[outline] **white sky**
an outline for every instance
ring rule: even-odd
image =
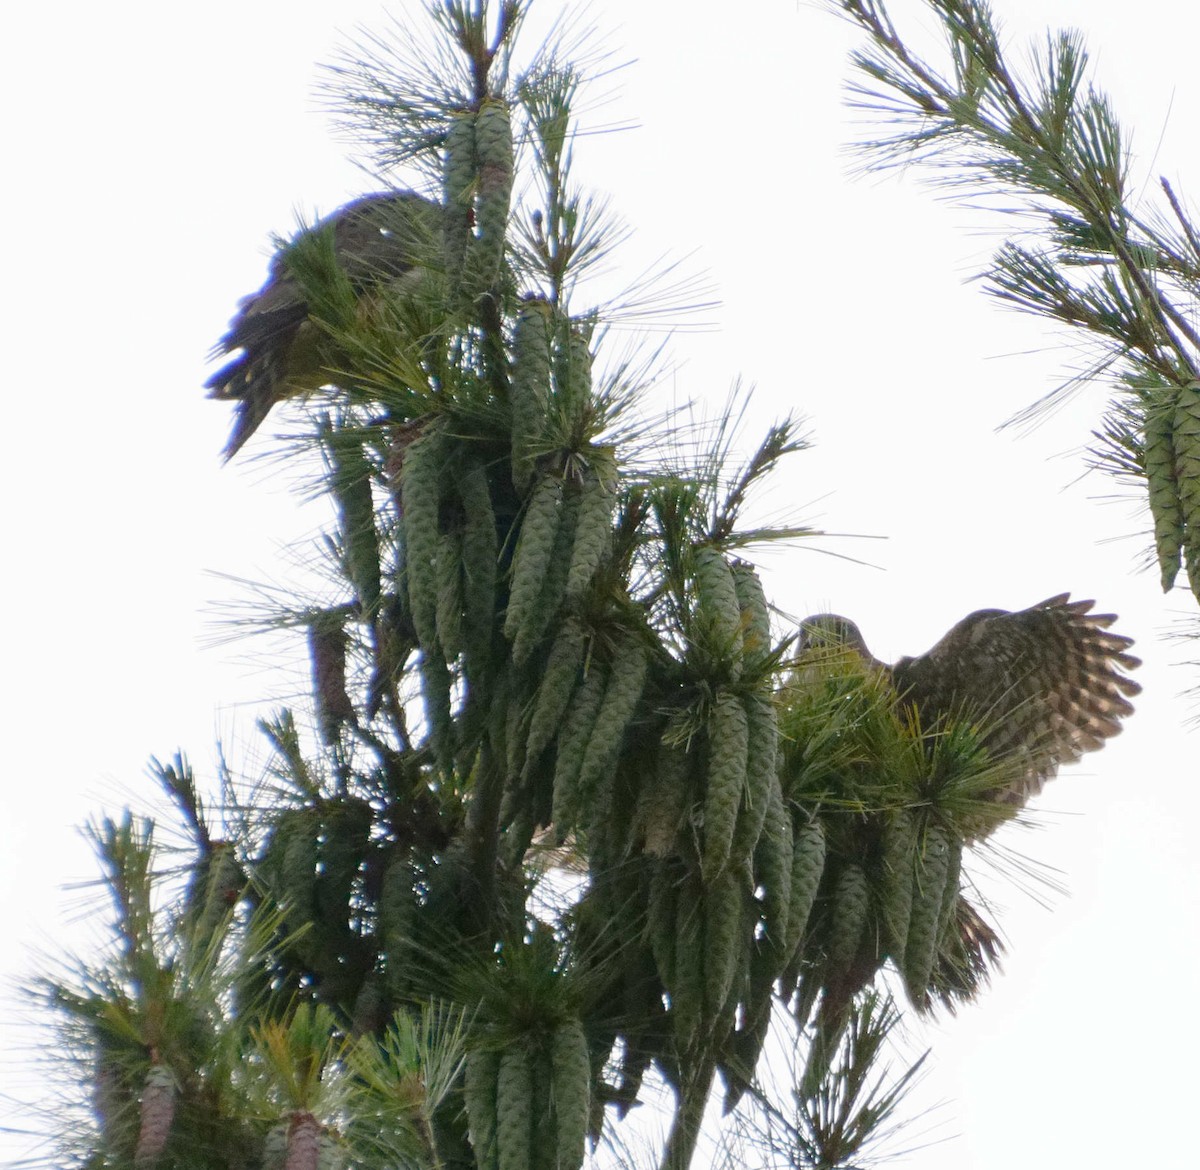
[[[910,178],[851,180],[844,145],[861,135],[841,102],[851,32],[814,4],[764,0],[734,17],[732,4],[594,0],[591,18],[631,67],[591,124],[638,122],[637,129],[585,141],[582,162],[637,232],[617,261],[636,273],[666,253],[709,272],[722,302],[713,331],[674,339],[674,392],[719,407],[736,375],[758,385],[747,442],[786,409],[804,414],[819,446],[795,459],[768,501],[776,514],[885,540],[812,542],[872,562],[869,567],[795,548],[765,560],[769,595],[795,616],[830,607],[855,617],[880,658],[923,651],[956,619],[981,606],[1023,607],[1064,589],[1098,599],[1138,641],[1145,694],[1125,736],[1052,785],[1039,804],[1045,831],[1011,835],[1007,844],[1057,869],[1071,892],[1048,911],[1014,889],[1004,889],[1007,972],[977,1006],[912,1036],[935,1051],[914,1109],[944,1103],[928,1120],[946,1141],[902,1163],[932,1170],[1190,1165],[1200,1024],[1194,1010],[1200,807],[1185,720],[1197,710],[1177,695],[1200,675],[1162,634],[1196,606],[1182,593],[1162,599],[1153,575],[1137,572],[1146,519],[1097,475],[1075,482],[1106,391],[1092,386],[1028,436],[994,428],[1073,369],[1073,353],[1038,322],[1001,311],[968,282],[998,241],[994,223],[942,204]],[[239,646],[209,647],[214,602],[237,594],[210,571],[286,580],[279,542],[306,530],[272,466],[218,463],[231,416],[201,394],[206,355],[241,296],[262,283],[269,232],[291,230],[296,210],[325,212],[374,185],[349,163],[312,97],[317,68],[359,23],[380,27],[381,4],[214,0],[199,6],[67,3],[21,6],[6,19],[4,220],[9,454],[2,467],[6,519],[4,736],[8,763],[0,846],[3,972],[16,979],[32,970],[31,946],[54,952],[80,933],[78,896],[62,888],[96,873],[76,827],[99,808],[151,800],[144,761],[185,747],[203,777],[213,777],[217,734],[236,762],[250,744],[254,699],[276,696],[272,665]],[[995,0],[1018,45],[1046,26],[1080,25],[1132,142],[1138,179],[1165,173],[1187,194],[1200,108],[1195,53],[1200,16],[1178,1]],[[3,1087],[28,1091],[30,1058],[5,1006]]]

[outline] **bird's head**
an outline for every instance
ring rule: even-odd
[[[827,652],[842,650],[852,650],[868,660],[872,659],[858,625],[849,619],[837,614],[826,613],[808,616],[800,623],[797,645],[797,655],[804,655],[814,651]]]
[[[840,696],[848,685],[853,691],[864,685],[871,686],[885,677],[879,668],[886,668],[870,652],[857,625],[846,617],[826,613],[807,617],[800,624],[796,641],[795,665],[790,681],[802,691],[824,694],[832,687]]]

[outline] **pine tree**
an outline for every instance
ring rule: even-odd
[[[290,380],[309,430],[288,457],[316,453],[331,514],[329,594],[261,617],[306,638],[312,666],[312,714],[285,708],[260,724],[270,763],[257,785],[224,774],[219,812],[206,808],[184,759],[154,769],[192,839],[182,890],[158,861],[152,825],[133,816],[97,827],[96,840],[116,907],[113,954],[47,983],[94,1094],[96,1114],[63,1125],[59,1163],[93,1167],[442,1167],[516,1170],[575,1167],[661,1084],[673,1093],[672,1125],[656,1159],[674,1170],[702,1162],[697,1143],[719,1078],[726,1108],[795,1166],[850,1167],[893,1116],[913,1070],[886,1084],[879,1054],[897,1011],[874,987],[890,963],[916,1011],[958,1007],[984,985],[1000,950],[960,868],[964,843],[1012,812],[987,800],[1004,786],[971,726],[924,733],[877,674],[843,655],[797,670],[749,556],[765,542],[812,537],[806,529],[749,527],[744,507],[761,479],[804,446],[791,419],[773,426],[743,465],[734,460],[729,417],[707,434],[671,417],[648,426],[636,368],[605,363],[606,308],[580,304],[580,278],[614,235],[612,221],[572,181],[575,105],[582,77],[551,44],[524,63],[517,49],[524,5],[451,2],[428,9],[441,41],[377,42],[335,72],[344,116],[375,149],[381,170],[403,165],[425,185],[385,228],[404,237],[406,262],[386,279],[363,283],[329,223],[282,243],[276,270],[303,290],[305,376]],[[787,1083],[763,1073],[760,1057],[772,1027],[800,1041],[805,1060]]]

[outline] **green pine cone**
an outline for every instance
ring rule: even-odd
[[[497,702],[506,706],[504,748],[507,772],[506,800],[518,785],[512,784],[525,772],[525,750],[531,706],[523,694],[511,689],[508,694],[497,697]],[[504,822],[502,804],[502,824]]]
[[[364,615],[373,614],[378,605],[380,593],[380,550],[372,488],[374,468],[364,451],[360,438],[351,431],[329,431],[325,440],[330,462],[330,486],[337,507],[345,573],[355,589],[360,609]]]
[[[504,633],[513,644],[520,638],[524,629],[540,617],[534,611],[542,592],[554,549],[562,512],[563,484],[559,476],[545,475],[534,488],[529,500],[512,562],[510,595],[505,620]]]
[[[544,1042],[538,1043],[531,1057],[532,1074],[533,1130],[528,1165],[531,1170],[553,1170],[557,1161],[557,1118],[553,1098],[554,1091],[550,1044],[551,1037],[546,1037]]]
[[[761,581],[754,567],[747,562],[739,561],[732,562],[731,571],[741,613],[742,643],[743,658],[752,658],[767,654],[772,646],[769,609]]]
[[[842,977],[853,964],[867,927],[871,905],[870,888],[866,874],[860,865],[848,862],[838,876],[833,895],[833,915],[827,943],[826,978],[836,980]]]
[[[706,881],[712,881],[731,860],[735,866],[745,861],[745,857],[730,858],[739,808],[746,787],[749,731],[746,711],[738,695],[728,691],[720,691],[714,700],[708,721],[709,765],[704,805],[704,833],[702,867]]]
[[[580,1020],[573,1017],[558,1024],[551,1039],[552,1096],[557,1123],[556,1170],[579,1170],[585,1154],[585,1141],[591,1108],[590,1096],[591,1068],[587,1038]]]
[[[773,775],[768,790],[768,806],[761,833],[754,848],[754,872],[756,884],[764,890],[762,909],[766,932],[765,937],[777,954],[782,955],[787,945],[792,895],[794,845],[792,823],[784,804],[778,777]]]
[[[1185,528],[1172,434],[1176,409],[1174,401],[1147,404],[1144,425],[1144,464],[1157,558],[1163,591],[1168,592],[1173,587],[1180,565]]]
[[[535,471],[535,461],[544,440],[551,389],[551,376],[554,322],[554,308],[545,298],[529,298],[522,302],[514,332],[512,368],[510,378],[510,397],[512,421],[511,458],[513,484],[520,493],[524,493]]]
[[[452,691],[453,679],[440,646],[436,641],[430,649],[422,648],[419,663],[422,699],[427,729],[427,743],[432,749],[435,760],[443,775],[449,776],[453,772],[455,749],[455,726],[452,713]]]
[[[464,517],[461,541],[463,610],[462,631],[463,647],[468,677],[478,679],[490,657],[496,605],[496,582],[499,551],[496,524],[486,470],[480,462],[472,460],[459,465],[456,479]]]
[[[399,957],[412,943],[418,903],[414,891],[414,875],[412,867],[406,858],[400,857],[391,862],[384,874],[379,896],[376,929],[376,946],[388,963],[389,971],[400,966]]]
[[[431,652],[437,645],[437,613],[438,591],[437,563],[439,551],[439,516],[443,470],[447,462],[448,445],[441,428],[434,421],[406,448],[401,473],[401,496],[405,550],[405,570],[413,623],[421,650]]]
[[[462,542],[460,533],[441,533],[438,538],[438,549],[436,565],[437,584],[436,617],[437,638],[447,662],[454,662],[462,649],[463,584],[462,579]]]
[[[635,713],[644,688],[648,665],[647,653],[642,639],[635,632],[627,631],[622,636],[609,667],[605,693],[586,747],[577,782],[581,800],[588,806],[598,787],[604,783],[617,761],[630,721]]]
[[[580,508],[580,494],[573,486],[564,486],[558,526],[537,600],[529,609],[525,619],[513,642],[512,655],[514,662],[521,665],[528,660],[559,618],[564,598],[567,576]]]
[[[916,825],[911,813],[902,809],[888,813],[883,825],[880,842],[880,866],[881,916],[888,950],[898,969],[903,969],[913,898],[917,838]]]
[[[476,185],[475,127],[473,114],[465,111],[455,116],[450,125],[445,139],[443,164],[444,218],[444,260],[447,274],[453,283],[461,283],[464,277],[466,252],[472,231]]]
[[[799,947],[815,902],[825,867],[826,849],[825,833],[820,821],[814,819],[796,831],[792,864],[792,878],[785,951],[790,955]]]
[[[947,832],[938,825],[931,825],[926,828],[920,848],[903,970],[906,988],[913,1005],[922,1010],[928,1004],[928,989],[936,957],[942,904],[949,873],[951,845]]]
[[[568,615],[560,626],[549,654],[536,695],[525,746],[526,760],[524,777],[556,735],[575,690],[580,670],[583,664],[587,643],[586,631],[576,616]]]
[[[1176,479],[1184,527],[1183,552],[1190,586],[1195,594],[1200,598],[1200,384],[1194,383],[1180,390],[1173,417],[1172,437],[1175,460]]]
[[[732,677],[739,675],[742,656],[742,616],[733,573],[726,557],[712,546],[703,546],[695,550],[696,561],[694,582],[696,591],[695,638],[712,657],[729,663]]]
[[[600,712],[606,689],[607,673],[594,662],[586,677],[577,689],[567,713],[558,738],[558,747],[553,785],[552,816],[557,838],[561,842],[576,825],[582,812],[579,778],[593,730]]]
[[[735,949],[734,969],[727,993],[725,1002],[717,1021],[718,1030],[724,1040],[737,1024],[740,1008],[743,1012],[751,994],[752,960],[757,944],[756,936],[759,920],[757,904],[749,887],[751,875],[748,869],[741,874],[743,895],[740,910],[738,945]]]
[[[690,805],[692,796],[691,780],[692,758],[682,746],[664,742],[659,743],[655,768],[641,783],[634,823],[642,841],[645,853],[653,857],[668,857],[675,852],[676,840]]]
[[[592,456],[592,465],[585,475],[582,487],[580,508],[566,582],[565,596],[568,603],[578,600],[590,585],[610,544],[612,533],[612,517],[615,504],[615,468],[609,455],[594,449]]]
[[[478,169],[478,202],[477,233],[473,246],[483,287],[490,288],[498,282],[503,266],[508,221],[514,174],[513,143],[509,109],[506,103],[498,99],[487,99],[480,108],[475,119],[475,152]]]
[[[674,942],[673,980],[667,986],[671,1004],[670,1013],[677,1046],[682,1052],[691,1049],[700,1036],[704,1013],[705,978],[704,903],[702,886],[695,875],[688,875],[677,896]]]
[[[468,1135],[479,1170],[496,1170],[498,1162],[497,1139],[497,1099],[501,1060],[500,1052],[477,1049],[468,1051],[465,1062],[464,1094],[468,1123]]]
[[[747,941],[743,936],[743,896],[740,878],[731,866],[724,871],[704,890],[704,944],[703,955],[705,1020],[708,1027],[720,1020],[734,982],[740,956]]]
[[[668,989],[673,985],[675,966],[675,927],[678,911],[678,886],[681,870],[673,863],[663,861],[655,864],[651,872],[645,928],[647,940],[661,981]]]
[[[587,331],[567,321],[568,334],[565,346],[560,347],[556,373],[558,397],[559,430],[574,439],[582,438],[586,422],[593,408],[592,391],[592,362]]]
[[[534,1107],[533,1095],[534,1079],[531,1055],[522,1043],[516,1042],[509,1045],[501,1054],[497,1080],[496,1111],[496,1141],[498,1157],[498,1170],[530,1170]]]
[[[279,827],[285,832],[281,875],[282,881],[281,898],[287,909],[289,926],[293,929],[313,920],[315,913],[315,892],[319,847],[317,837],[319,826],[313,810],[289,810],[282,815],[288,818],[286,825],[281,821]]]
[[[777,709],[772,695],[756,692],[744,697],[748,728],[748,742],[746,780],[732,854],[739,857],[750,856],[758,842],[774,791],[780,786],[777,774],[778,728]],[[779,792],[780,811],[783,811],[782,796]]]
[[[1190,523],[1192,510],[1200,503],[1200,383],[1180,388],[1171,418],[1171,432],[1175,447],[1175,466],[1178,488],[1185,514],[1185,524]]]
[[[947,874],[939,912],[939,918],[937,930],[938,947],[944,946],[950,933],[957,929],[957,917],[956,912],[960,889],[964,843],[961,837],[948,834],[948,847]]]

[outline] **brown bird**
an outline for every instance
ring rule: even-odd
[[[362,298],[380,286],[394,283],[435,256],[441,244],[442,206],[409,191],[370,194],[349,203],[280,245],[271,261],[268,276],[262,288],[242,300],[227,332],[213,349],[213,358],[236,355],[206,381],[209,397],[237,402],[235,426],[223,453],[226,460],[236,453],[280,399],[327,385],[333,377],[322,330],[310,318],[310,309],[302,284],[293,271],[297,242],[328,232],[333,255],[356,296]]]
[[[1098,748],[1121,730],[1121,720],[1134,711],[1129,699],[1142,688],[1124,673],[1140,665],[1140,660],[1128,653],[1131,638],[1107,632],[1117,616],[1091,613],[1094,601],[1071,601],[1065,592],[1018,612],[984,608],[962,619],[927,653],[885,665],[870,653],[856,624],[839,615],[821,614],[803,620],[800,632],[800,651],[838,647],[855,652],[871,667],[887,673],[902,699],[915,707],[923,727],[931,728],[948,719],[977,721],[985,731],[984,743],[997,758],[1023,757],[1025,767],[1020,784],[994,798],[1020,807],[1065,765]]]
[[[1021,808],[1060,767],[1104,746],[1134,709],[1128,699],[1142,689],[1126,674],[1141,663],[1128,652],[1133,640],[1108,631],[1116,615],[1092,613],[1093,601],[1072,601],[1065,592],[1022,610],[981,609],[960,621],[928,652],[887,664],[871,655],[856,624],[836,614],[814,615],[801,623],[796,681],[801,688],[840,676],[845,666],[851,679],[860,674],[860,665],[895,694],[896,702],[914,709],[921,734],[935,734],[948,725],[971,724],[996,764],[996,787],[978,795],[995,806],[996,817],[956,822],[957,848],[986,837],[1011,813]],[[938,1002],[953,1011],[985,983],[1003,948],[995,930],[966,896],[955,868],[941,870],[951,885],[937,893],[936,934],[924,942],[931,967],[912,960],[913,938],[905,910],[899,938],[882,900],[875,908],[876,919],[862,930],[850,961],[835,961],[828,951],[800,976],[795,1003],[797,1018],[806,1025],[819,996],[804,1083],[811,1091],[823,1081],[851,1018],[855,996],[872,981],[887,958],[894,960],[914,1005],[925,1011]],[[929,863],[919,852],[912,862],[886,869],[876,856],[874,874],[885,885],[891,880],[920,898]],[[837,904],[826,901],[826,916]]]

